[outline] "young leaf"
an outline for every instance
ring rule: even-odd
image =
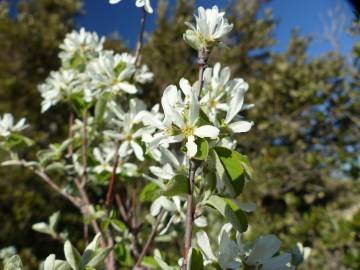
[[[23,266],[20,257],[17,255],[15,255],[6,261],[4,268],[4,270],[22,270],[23,268]]]
[[[230,180],[230,183],[234,192],[234,197],[238,196],[242,191],[244,185],[245,179],[244,169],[238,152],[222,147],[215,147],[214,150],[218,156],[226,172],[226,173]]]
[[[35,231],[42,233],[51,235],[53,232],[53,231],[49,226],[48,224],[44,222],[39,222],[41,223],[37,223],[33,225],[32,224],[32,229]]]
[[[88,267],[96,268],[99,265],[104,262],[104,261],[110,252],[112,248],[110,247],[108,248],[106,248],[99,251],[86,265]]]
[[[104,95],[99,99],[97,101],[95,107],[95,118],[96,122],[101,123],[103,120],[104,115],[106,110],[108,99],[109,98],[105,95]]]
[[[64,245],[64,252],[66,260],[69,264],[73,270],[80,270],[81,255],[79,253],[76,249],[70,242],[71,241],[66,241]]]
[[[232,224],[234,228],[240,232],[244,232],[247,230],[248,222],[247,224],[247,219],[245,214],[231,199],[225,198],[215,195],[211,195],[207,201],[204,203],[214,208],[222,215]]]
[[[58,223],[59,221],[60,215],[60,211],[58,211],[54,213],[49,217],[49,225],[51,229],[55,231]]]
[[[50,255],[45,259],[44,264],[44,270],[54,270],[55,262],[55,256],[56,255],[52,254]]]
[[[197,138],[195,141],[195,142],[197,146],[197,152],[194,158],[194,159],[201,160],[203,161],[207,159],[209,151],[209,148],[207,140],[203,138]]]
[[[189,182],[186,176],[184,175],[178,174],[180,175],[177,175],[167,183],[166,188],[165,192],[164,190],[164,195],[167,196],[174,196],[187,194],[189,189]]]
[[[203,270],[204,268],[203,262],[203,258],[201,253],[198,249],[194,248],[191,248],[188,255],[188,259],[187,270]]]
[[[140,202],[151,202],[157,198],[159,197],[159,189],[157,185],[155,183],[151,182],[150,182],[143,188],[140,194]]]

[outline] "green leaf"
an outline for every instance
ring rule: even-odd
[[[195,142],[197,146],[197,152],[194,158],[194,159],[201,160],[203,161],[207,159],[209,151],[209,146],[207,140],[203,138],[197,138],[195,141]]]
[[[212,124],[209,119],[207,115],[204,111],[200,109],[199,113],[199,117],[198,124],[199,126]]]
[[[239,159],[247,175],[250,179],[253,179],[254,175],[254,172],[252,166],[251,166],[247,156],[241,154],[237,152],[236,152],[235,156]]]
[[[111,222],[111,224],[114,228],[115,229],[120,232],[122,232],[126,229],[126,225],[121,221],[117,219],[112,219]]]
[[[143,188],[140,194],[140,202],[151,202],[157,198],[158,196],[159,198],[159,190],[158,185],[152,182],[150,182]]]
[[[115,68],[115,72],[117,75],[121,73],[126,67],[126,63],[123,61],[121,61]]]
[[[109,248],[101,249],[86,265],[87,267],[91,267],[95,268],[102,263],[103,263],[106,258],[109,254],[112,248],[110,246]]]
[[[245,176],[244,169],[242,163],[243,163],[241,155],[237,152],[223,147],[214,147],[214,150],[218,156],[225,170],[228,177],[229,177],[231,186],[235,197],[239,195],[242,191],[244,186],[245,180]]]
[[[123,243],[117,243],[115,247],[115,254],[118,261],[120,261],[122,266],[133,266],[135,262],[134,262],[133,258],[129,249],[127,249]]]
[[[103,119],[106,109],[107,103],[109,99],[107,95],[102,95],[101,98],[97,100],[95,107],[95,121],[99,123],[100,123],[104,120]]]
[[[198,249],[194,248],[191,248],[188,255],[188,259],[187,270],[203,270],[204,268],[203,261],[203,257],[201,253]]]
[[[232,224],[234,228],[240,232],[244,232],[247,230],[248,222],[247,224],[247,219],[245,214],[232,200],[228,198],[224,198],[216,195],[211,195],[207,201],[205,201],[205,204],[210,206],[214,208],[222,215]]]
[[[173,196],[184,195],[188,193],[189,189],[189,183],[188,179],[185,175],[179,174],[178,174],[166,184],[166,188],[164,192],[162,193],[166,196]]]
[[[158,268],[158,265],[156,261],[153,257],[147,256],[145,256],[142,261],[141,264],[141,265],[152,269],[154,268]]]
[[[70,241],[66,241],[64,245],[64,252],[66,260],[69,264],[73,270],[80,270],[81,256],[75,247],[72,245]]]

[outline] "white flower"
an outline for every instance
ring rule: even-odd
[[[103,49],[103,44],[105,40],[104,38],[99,39],[98,35],[94,32],[88,32],[82,27],[79,32],[75,30],[68,34],[66,36],[63,42],[60,46],[62,50],[59,55],[60,58],[65,65],[71,65],[75,60],[79,62],[75,64],[84,64],[84,60],[85,61],[97,56],[99,52]],[[75,59],[79,57],[79,60]]]
[[[220,42],[222,38],[232,30],[234,24],[229,24],[228,20],[224,16],[225,12],[219,12],[218,7],[214,6],[210,9],[205,10],[202,6],[198,8],[198,17],[195,14],[196,26],[189,23],[185,23],[191,28],[184,34],[185,41],[192,47],[197,50],[204,48],[211,49],[215,44]]]
[[[134,78],[135,80],[136,81],[142,84],[148,83],[153,81],[154,75],[153,73],[149,71],[149,69],[147,65],[142,65],[142,67],[141,68],[136,70]]]
[[[97,147],[93,149],[93,154],[97,162],[98,160],[99,164],[94,167],[94,172],[95,172],[99,174],[103,172],[112,172],[112,165],[111,161],[113,158],[115,154],[114,148],[103,148],[101,151],[100,148]],[[116,173],[119,173],[119,169],[118,167]]]
[[[41,104],[42,108],[41,112],[43,113],[56,104],[61,101],[67,101],[74,95],[81,93],[83,90],[81,77],[79,73],[73,70],[68,70],[60,69],[62,70],[50,72],[50,75],[43,84],[39,85],[38,88],[43,100]]]
[[[92,87],[94,88],[94,95],[99,96],[106,92],[114,94],[120,94],[121,92],[125,92],[130,94],[134,94],[137,92],[137,88],[133,84],[129,82],[131,78],[135,72],[135,66],[131,63],[125,61],[123,55],[115,54],[108,52],[102,52],[100,56],[88,64],[86,71],[91,80]]]
[[[214,122],[218,111],[220,110],[227,111],[228,107],[226,103],[226,95],[228,94],[227,87],[230,77],[231,73],[229,67],[221,68],[221,63],[216,63],[213,68],[207,68],[204,73],[204,84],[201,95],[202,95],[202,100],[201,98],[200,103],[205,112],[208,112],[210,121]]]
[[[5,138],[11,135],[12,132],[16,132],[21,131],[28,127],[29,126],[25,124],[26,120],[25,118],[20,119],[15,125],[14,123],[14,119],[13,115],[9,113],[5,113],[2,118],[0,116],[0,137],[5,137]]]
[[[99,163],[99,165],[97,165],[93,168],[94,172],[100,174],[104,172],[108,172],[112,173],[113,169],[113,161],[115,154],[115,146],[114,144],[110,144],[106,146],[100,149],[101,148],[94,148],[93,153],[95,158]],[[135,175],[137,171],[137,167],[136,165],[132,163],[124,162],[122,158],[120,157],[119,156],[119,161],[115,173],[118,174],[123,173],[129,176],[133,176]]]
[[[281,255],[273,257],[278,251],[282,242],[274,235],[265,235],[267,236],[262,236],[257,239],[251,251],[245,261],[246,265],[253,266],[257,266],[261,265],[261,269],[266,270],[280,270],[295,269],[291,265],[291,256],[288,252]]]
[[[127,156],[135,152],[135,156],[141,161],[145,160],[144,159],[144,153],[143,149],[138,142],[142,137],[152,133],[155,129],[152,127],[139,127],[140,122],[141,124],[143,113],[145,112],[146,108],[145,104],[140,100],[135,98],[130,100],[130,105],[129,112],[126,113],[114,102],[109,103],[109,109],[113,112],[116,117],[113,121],[115,124],[121,128],[120,132],[112,131],[105,131],[105,134],[113,138],[117,139],[122,140],[119,150],[120,157]]]
[[[229,86],[230,95],[229,99],[228,110],[224,122],[230,131],[234,133],[239,133],[246,132],[250,130],[253,124],[253,122],[244,121],[239,119],[237,122],[230,123],[237,115],[242,109],[244,102],[244,94],[248,88],[248,84],[242,79],[235,79],[230,82],[231,86]]]
[[[185,87],[185,81],[182,79],[182,89],[185,95],[185,100],[189,99],[185,109],[175,106],[184,102],[180,99],[178,89],[173,85],[166,88],[161,101],[165,116],[163,122],[158,121],[153,123],[161,130],[154,135],[153,139],[150,143],[150,148],[159,145],[186,141],[187,155],[190,159],[195,156],[197,152],[197,146],[195,142],[196,137],[216,139],[219,133],[219,129],[210,125],[199,126],[198,124],[200,107],[196,96],[189,85]]]
[[[144,7],[145,11],[151,14],[152,12],[153,14],[153,10],[150,4],[150,0],[136,0],[136,6],[139,7]],[[123,0],[109,0],[109,3],[112,4],[116,4],[120,2],[121,1]]]

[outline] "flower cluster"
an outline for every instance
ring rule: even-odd
[[[14,120],[14,119],[13,115],[9,113],[5,113],[2,117],[0,115],[0,139],[1,137],[5,138],[9,137],[13,132],[18,132],[23,130],[28,127],[25,118],[20,119],[15,125]]]
[[[51,107],[60,102],[69,103],[77,107],[80,103],[93,103],[104,95],[120,95],[123,93],[134,94],[138,92],[140,85],[152,81],[153,75],[145,64],[136,70],[135,63],[135,57],[127,53],[118,54],[111,51],[103,50],[104,38],[99,38],[96,33],[86,32],[82,27],[79,31],[74,31],[67,35],[64,41],[60,46],[62,50],[59,55],[63,65],[59,71],[53,71],[43,84],[39,85],[39,90],[43,99],[42,104],[42,112],[46,111]]]
[[[150,0],[136,0],[136,1],[135,5],[140,8],[144,8],[146,12],[151,13],[149,14],[153,13],[153,9],[150,4]],[[116,4],[120,2],[121,1],[123,0],[109,0],[109,3],[112,4]]]
[[[184,39],[190,46],[196,50],[200,50],[204,48],[209,50],[221,42],[223,37],[231,31],[233,27],[233,24],[229,24],[228,20],[224,16],[226,12],[219,12],[218,6],[214,6],[210,9],[205,9],[202,7],[198,7],[198,16],[195,15],[196,24],[195,26],[190,23],[186,23],[190,29],[186,31],[184,35]]]

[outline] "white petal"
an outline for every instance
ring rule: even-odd
[[[192,89],[190,84],[188,80],[184,78],[181,78],[179,82],[180,87],[185,96],[190,97]]]
[[[143,161],[144,160],[143,151],[142,147],[137,143],[133,141],[130,142],[132,148],[134,151],[136,157],[141,161]]]
[[[238,88],[237,88],[231,92],[231,95],[229,105],[229,109],[228,111],[224,122],[227,124],[231,122],[231,121],[238,113],[241,109],[244,101],[244,92],[242,89]]]
[[[200,127],[199,127],[195,129],[194,134],[199,137],[203,138],[206,137],[214,139],[218,137],[219,133],[219,129],[213,126],[209,125],[205,125]]]
[[[116,4],[120,2],[122,0],[110,0],[109,3],[112,4]]]
[[[189,120],[191,124],[193,124],[198,120],[200,107],[199,104],[198,99],[196,95],[192,90],[191,92],[191,98],[189,112]]]
[[[187,150],[187,156],[190,158],[194,157],[196,155],[197,151],[197,146],[195,142],[194,143],[195,139],[194,136],[189,136],[187,140],[186,146]]]
[[[243,121],[237,121],[239,122],[235,122],[228,125],[229,129],[234,133],[239,133],[248,132],[251,128],[253,126],[253,122]]]
[[[143,137],[145,135],[151,134],[155,129],[156,128],[150,127],[143,127],[138,130],[133,134],[133,138]]]
[[[129,143],[128,141],[124,141],[120,146],[119,150],[118,154],[119,152],[120,157],[123,157],[128,155]]]
[[[175,174],[174,173],[170,173],[162,168],[154,166],[150,166],[149,170],[156,176],[162,179],[169,180],[173,178]]]
[[[134,94],[137,93],[137,88],[133,85],[126,82],[119,82],[118,85],[120,89],[130,94]]]

